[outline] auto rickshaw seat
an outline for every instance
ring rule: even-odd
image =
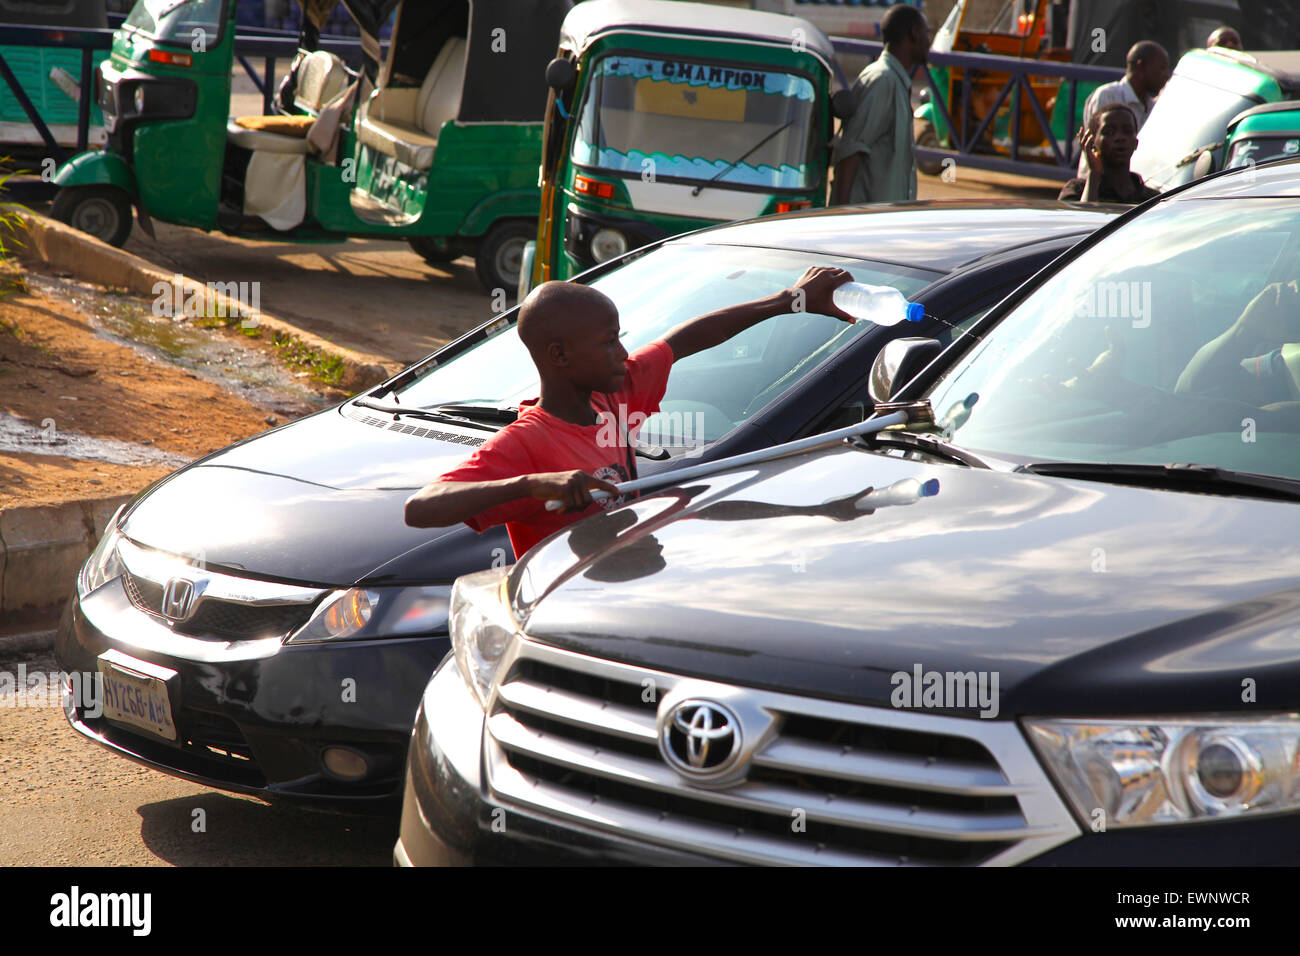
[[[227,124],[227,139],[230,144],[254,151],[262,151],[274,153],[306,155],[310,149],[304,132],[302,136],[298,136],[248,128],[238,125],[238,120],[232,117]]]
[[[300,65],[298,82],[295,93],[295,107],[314,115],[347,88],[352,79],[344,61],[334,53],[318,50],[309,54]]]
[[[295,106],[311,116],[319,114],[323,107],[346,89],[352,78],[343,60],[335,54],[320,49],[307,55],[298,67],[298,82],[295,93]],[[281,132],[256,128],[265,123],[266,117],[232,117],[227,124],[228,139],[232,144],[255,151],[260,150],[274,153],[305,154],[310,151],[306,138],[309,124]]]
[[[411,87],[377,89],[366,104],[357,124],[359,142],[416,169],[426,170],[431,167],[441,127],[459,113],[467,42],[464,38],[452,37],[443,46],[418,89]]]

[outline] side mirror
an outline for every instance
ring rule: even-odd
[[[839,119],[846,120],[852,116],[857,104],[852,89],[841,89],[831,96],[831,109],[834,116]]]
[[[559,57],[552,60],[547,66],[545,74],[547,85],[557,91],[566,90],[572,86],[576,78],[576,67],[571,59]]]
[[[903,337],[891,341],[878,353],[870,372],[868,388],[869,394],[874,403],[879,404],[890,402],[901,387],[909,381],[942,350],[942,344],[934,339],[915,337]]]
[[[1205,149],[1200,152],[1195,161],[1193,172],[1193,178],[1198,179],[1204,177],[1214,171],[1214,161],[1212,149]]]

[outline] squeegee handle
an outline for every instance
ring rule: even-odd
[[[758,450],[683,468],[666,471],[640,479],[616,484],[619,495],[675,485],[696,478],[708,476],[727,470],[769,461],[810,450],[832,446],[846,439],[876,432],[907,422],[908,415],[900,411],[858,424]],[[547,511],[557,511],[563,508],[563,503],[556,498],[546,502]],[[601,501],[612,496],[607,492],[596,490],[591,493],[593,500]]]

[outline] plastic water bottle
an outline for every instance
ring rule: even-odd
[[[914,478],[905,478],[885,487],[873,490],[858,500],[854,505],[858,510],[867,511],[890,506],[904,506],[912,504],[924,497],[932,497],[939,493],[939,479],[932,478],[924,482]]]
[[[921,304],[908,302],[898,290],[887,286],[876,286],[854,282],[846,282],[833,291],[833,302],[840,309],[858,321],[866,320],[882,326],[892,326],[902,321],[919,322],[924,316],[924,308]]]

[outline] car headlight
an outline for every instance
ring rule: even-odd
[[[358,640],[435,634],[445,631],[451,590],[448,586],[412,586],[408,587],[359,587],[336,591],[326,596],[306,623],[284,640],[288,644],[300,644],[339,640]]]
[[[591,255],[595,263],[599,264],[622,255],[628,251],[628,241],[625,235],[617,229],[606,227],[596,231],[590,242]]]
[[[77,580],[78,600],[107,583],[121,576],[123,568],[118,555],[118,545],[122,537],[117,528],[117,518],[123,508],[119,507],[117,511],[106,525],[104,533],[93,551],[80,570]]]
[[[499,665],[517,629],[504,591],[510,567],[485,570],[458,578],[452,590],[450,614],[450,632],[453,651],[462,676],[481,704],[485,706]]]
[[[1218,723],[1204,719],[1054,720],[1025,721],[1029,736],[1056,781],[1085,821],[1095,823],[1100,808],[1106,827],[1182,823],[1244,813],[1291,810],[1300,807],[1300,713],[1258,718],[1226,718]]]
[[[137,85],[133,94],[133,105],[137,114],[143,114],[145,106],[145,90],[143,85]]]

